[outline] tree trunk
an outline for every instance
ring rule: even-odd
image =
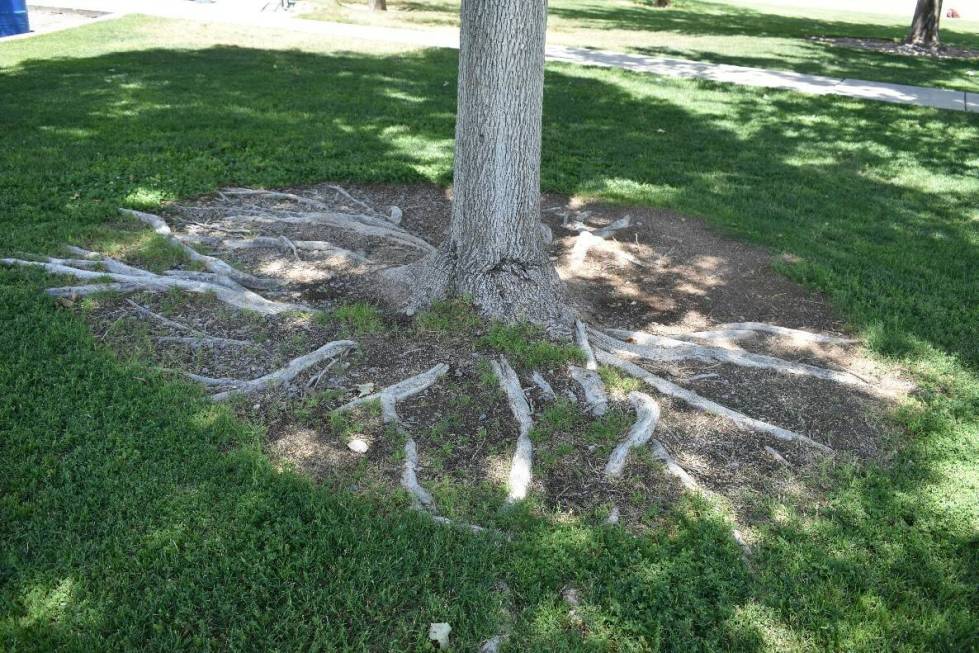
[[[386,0],[368,0],[368,7],[373,11],[386,11]]]
[[[509,322],[525,320],[559,331],[568,331],[573,317],[565,304],[563,287],[548,257],[546,231],[540,220],[540,170],[546,0],[462,0],[461,33],[452,216],[449,235],[437,253],[423,262],[410,279],[415,294],[409,308],[419,308],[450,295],[468,295],[484,316]]]
[[[942,8],[942,0],[917,0],[915,12],[910,31],[904,43],[929,48],[936,48],[940,46],[939,31],[939,26]]]

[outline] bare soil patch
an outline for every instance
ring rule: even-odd
[[[928,48],[882,39],[843,37],[824,37],[814,36],[809,38],[815,42],[827,45],[865,50],[890,54],[938,59],[979,60],[979,50],[944,45],[938,48]]]

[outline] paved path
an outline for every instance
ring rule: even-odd
[[[550,45],[546,51],[548,60],[591,66],[617,68],[675,78],[698,79],[749,86],[780,89],[815,95],[830,95],[959,111],[979,112],[979,94],[940,88],[922,87],[810,75],[764,69]],[[50,4],[75,9],[108,12],[114,15],[138,14],[285,30],[353,40],[369,40],[423,47],[458,48],[458,29],[407,29],[304,20],[277,9],[277,0],[222,0],[208,4],[177,0],[51,0]]]

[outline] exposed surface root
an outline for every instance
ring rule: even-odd
[[[617,231],[631,226],[631,220],[630,216],[625,216],[605,227],[594,229],[579,221],[563,224],[565,228],[580,232],[576,238],[568,259],[569,264],[573,269],[583,265],[590,251],[594,249],[601,249],[612,254],[621,262],[644,267],[643,263],[637,258],[624,250],[616,243],[610,242],[606,239]]]
[[[772,458],[774,460],[781,465],[787,467],[791,467],[791,465],[777,450],[770,446],[766,445],[764,449]]]
[[[636,421],[623,441],[614,449],[604,470],[606,478],[612,479],[621,477],[629,450],[644,445],[651,438],[659,419],[660,411],[658,404],[649,396],[640,392],[632,391],[628,397],[635,410],[637,417]]]
[[[380,403],[382,411],[382,417],[385,423],[399,424],[400,420],[396,410],[396,403],[421,392],[427,389],[448,372],[449,366],[441,362],[427,371],[408,378],[400,382],[387,387],[378,392],[358,398],[336,409],[339,412],[345,412],[368,403],[376,401]]]
[[[597,372],[598,366],[594,353],[589,341],[585,325],[579,320],[575,321],[575,340],[585,356],[585,369],[569,365],[569,372],[574,380],[581,386],[585,399],[587,410],[596,417],[600,417],[606,413],[608,408],[608,398],[604,384]]]
[[[832,452],[831,448],[804,435],[755,419],[711,401],[696,393],[681,387],[611,353],[598,349],[597,356],[599,362],[613,366],[646,383],[663,394],[680,399],[689,405],[729,420],[741,427],[750,430],[768,434],[782,440],[794,442],[803,442],[825,452]]]
[[[531,376],[531,379],[536,386],[540,389],[542,397],[548,401],[553,401],[556,397],[554,390],[548,381],[541,375],[539,371],[534,371]]]
[[[598,369],[598,364],[588,338],[587,330],[584,324],[581,320],[576,320],[575,325],[575,334],[576,342],[584,354],[585,358],[585,369],[594,371]]]
[[[234,396],[251,394],[269,388],[286,384],[302,372],[326,359],[334,357],[357,346],[355,342],[348,340],[341,340],[328,343],[313,352],[292,360],[283,368],[249,381],[237,383],[235,387],[211,396],[216,402],[228,399]]]
[[[255,344],[250,341],[208,336],[156,336],[157,342],[185,344],[193,348],[197,348],[212,345],[223,346],[249,346]]]
[[[491,361],[492,368],[507,397],[510,408],[518,423],[519,433],[515,451],[512,459],[508,482],[508,501],[513,502],[526,498],[532,477],[533,446],[529,436],[533,426],[531,412],[518,377],[504,356],[498,360]]]
[[[687,333],[670,334],[670,337],[679,340],[700,340],[712,342],[739,342],[745,340],[751,340],[759,337],[759,332],[753,330],[739,329],[714,329]],[[612,334],[612,329],[608,331]]]
[[[414,505],[416,509],[434,510],[434,501],[432,497],[418,482],[417,477],[418,461],[417,448],[416,444],[412,438],[408,437],[406,441],[404,450],[405,454],[405,459],[401,482],[402,486],[410,493]]]
[[[462,527],[477,533],[487,530],[481,526],[456,521],[439,515],[433,497],[419,482],[417,476],[419,465],[417,444],[404,427],[396,410],[396,403],[426,390],[448,372],[449,366],[444,364],[439,364],[424,372],[392,385],[376,393],[356,399],[338,408],[335,412],[344,412],[373,401],[379,401],[382,408],[382,417],[385,423],[395,426],[406,438],[404,450],[404,462],[401,478],[401,485],[411,495],[413,507],[430,515],[435,522],[445,525]]]
[[[740,366],[771,370],[782,373],[812,377],[867,389],[867,382],[853,374],[790,361],[770,356],[712,346],[703,346],[675,339],[642,332],[617,329],[610,329],[609,333],[632,340],[626,343],[594,329],[590,332],[603,347],[620,356],[636,357],[655,362],[667,362],[691,360],[707,363],[726,363]]]
[[[231,279],[242,286],[253,289],[266,289],[273,288],[278,285],[274,280],[260,279],[250,274],[240,271],[221,260],[212,256],[201,254],[184,242],[182,238],[174,233],[166,222],[159,216],[144,212],[121,208],[120,213],[130,216],[148,225],[158,234],[162,236],[179,248],[193,261],[202,264],[208,271]]]
[[[105,292],[165,292],[176,288],[187,292],[203,294],[213,293],[218,299],[233,306],[258,312],[264,315],[272,315],[288,311],[309,309],[300,305],[269,300],[247,289],[237,289],[207,281],[198,281],[172,276],[154,274],[147,271],[139,270],[140,274],[124,274],[98,271],[73,267],[65,264],[8,258],[0,259],[0,264],[39,267],[53,274],[63,274],[82,280],[100,281],[108,279],[113,283],[96,283],[78,286],[51,288],[45,292],[52,296],[74,298]]]
[[[239,188],[225,189],[224,193],[230,195],[247,195],[291,201],[315,209],[311,211],[299,211],[269,207],[263,207],[227,216],[235,220],[255,223],[323,226],[350,232],[363,236],[379,238],[428,254],[435,252],[436,248],[423,239],[400,227],[400,208],[389,215],[382,214],[363,202],[354,198],[342,188],[335,186],[328,186],[364,209],[367,213],[344,213],[335,211],[323,201],[290,193]]]
[[[701,337],[705,334],[729,332],[730,333],[748,332],[765,333],[785,337],[797,342],[846,345],[856,343],[856,340],[843,337],[815,333],[803,330],[756,322],[742,322],[738,323],[729,323],[720,325],[714,330],[692,334]]]
[[[165,317],[135,302],[130,299],[126,299],[126,303],[130,305],[140,315],[157,321],[164,325],[176,330],[188,333],[193,333],[202,336],[207,335],[199,330]]]
[[[581,387],[585,398],[586,410],[595,417],[602,417],[608,411],[608,398],[603,381],[596,371],[581,368],[570,364],[568,369],[571,376]]]
[[[323,210],[330,210],[330,207],[324,203],[308,197],[286,192],[233,187],[223,188],[221,193],[225,195],[252,196],[257,196],[280,199],[285,199],[309,206],[316,209]]]
[[[668,473],[678,479],[687,490],[695,491],[700,489],[698,484],[676,461],[674,457],[670,454],[662,443],[656,439],[652,439],[650,443],[650,447],[653,457],[663,463]]]
[[[289,239],[284,236],[274,237],[234,238],[221,238],[189,235],[183,238],[188,242],[233,250],[262,249],[274,249],[291,253],[298,259],[298,251],[306,251],[337,258],[350,264],[366,265],[372,263],[368,258],[360,254],[337,246],[326,241],[296,240]]]

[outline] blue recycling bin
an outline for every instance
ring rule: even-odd
[[[26,0],[0,0],[0,37],[20,34],[30,32],[26,2]]]

